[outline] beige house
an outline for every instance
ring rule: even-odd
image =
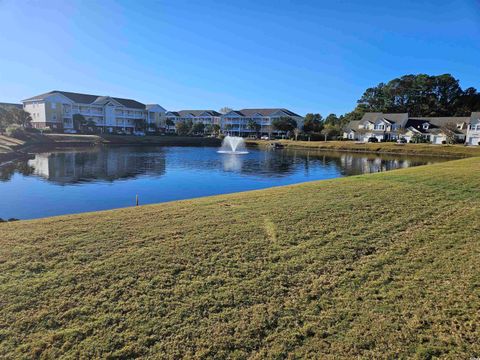
[[[77,93],[54,90],[50,92],[32,97],[22,101],[24,110],[30,113],[32,118],[32,126],[39,129],[48,128],[59,130],[77,130],[79,125],[74,123],[75,114],[81,114],[85,120],[93,124],[104,132],[111,132],[121,130],[131,134],[137,128],[142,128],[145,122],[150,128],[152,124],[160,126],[166,110],[158,104],[147,105],[131,99]]]

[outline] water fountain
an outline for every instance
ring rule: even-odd
[[[243,138],[241,137],[230,136],[226,136],[223,141],[220,150],[218,150],[218,153],[227,154],[241,155],[242,154],[248,154],[248,151],[246,151],[245,142]]]

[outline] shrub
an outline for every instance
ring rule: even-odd
[[[6,131],[7,136],[13,137],[16,138],[20,138],[25,137],[25,129],[20,126],[21,125],[12,124],[7,127],[5,133]]]

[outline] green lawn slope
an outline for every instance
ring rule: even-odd
[[[480,157],[420,167],[244,193],[111,211],[0,224],[0,358],[131,358],[135,357],[176,358],[397,358],[468,358],[480,356]]]

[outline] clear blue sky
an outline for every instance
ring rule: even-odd
[[[352,109],[365,88],[407,73],[451,73],[461,80],[462,87],[472,86],[480,88],[480,0],[388,1],[384,0],[344,1],[229,0],[182,1],[52,1],[0,0],[0,101],[13,102],[54,89],[133,98],[146,103],[158,103],[170,110],[230,107],[286,107],[301,114],[313,112],[341,114]]]

